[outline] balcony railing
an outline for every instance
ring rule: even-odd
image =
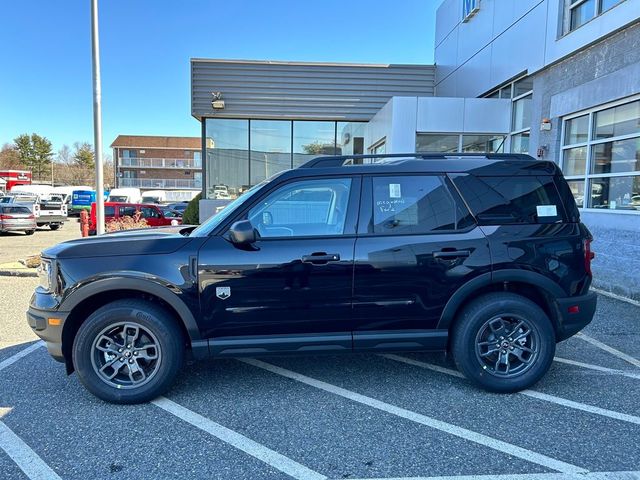
[[[131,158],[119,157],[119,165],[122,167],[145,168],[157,168],[180,169],[202,169],[202,163],[200,159],[182,158]]]
[[[196,179],[163,179],[141,178],[118,178],[118,187],[130,187],[154,189],[202,189],[202,180]]]

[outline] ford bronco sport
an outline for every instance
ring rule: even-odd
[[[512,154],[460,155],[407,154],[322,157],[278,174],[249,190],[199,227],[170,227],[123,232],[64,242],[42,253],[41,284],[33,295],[27,316],[29,325],[46,343],[51,356],[65,363],[68,374],[75,370],[85,387],[103,400],[119,403],[145,402],[168,390],[187,352],[194,358],[354,352],[451,351],[459,369],[474,383],[490,391],[513,392],[530,387],[544,375],[553,360],[556,343],[575,334],[593,319],[597,297],[591,292],[591,234],[582,223],[569,187],[554,163]]]

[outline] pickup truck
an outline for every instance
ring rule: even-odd
[[[62,227],[67,218],[67,206],[62,195],[56,194],[43,195],[27,193],[13,192],[8,195],[0,198],[0,203],[9,203],[27,206],[35,216],[37,226],[48,226],[52,230],[57,230]]]

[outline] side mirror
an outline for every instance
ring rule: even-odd
[[[257,239],[256,232],[253,226],[249,220],[243,220],[235,222],[231,225],[229,232],[229,236],[232,243],[236,245],[249,245],[255,243]]]

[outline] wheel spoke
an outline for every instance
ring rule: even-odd
[[[486,352],[480,354],[481,357],[486,357],[494,353],[499,351],[501,349],[497,348],[493,348],[495,349],[491,349]]]
[[[96,347],[99,350],[106,353],[116,354],[117,356],[119,346],[114,339],[105,335],[101,335],[97,342]]]
[[[129,364],[129,377],[133,383],[137,383],[142,382],[147,378],[146,374],[143,368],[141,368],[137,361],[133,361],[135,362]]]
[[[136,340],[138,339],[140,331],[140,327],[136,325],[130,324],[125,324],[123,331],[123,336],[125,347],[129,345],[134,346]],[[132,330],[134,333],[130,333]]]
[[[134,354],[136,358],[146,360],[148,361],[158,359],[158,350],[155,344],[147,345],[142,347],[134,349]],[[153,349],[153,352],[149,353],[149,349]]]
[[[119,361],[119,357],[115,357],[115,358],[109,361],[101,368],[100,367],[100,372],[104,375],[110,380],[116,377],[120,370],[124,366],[124,362]],[[109,367],[113,372],[110,374],[106,372]]]

